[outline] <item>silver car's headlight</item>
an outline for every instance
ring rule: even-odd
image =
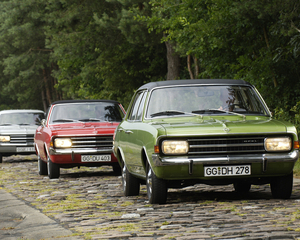
[[[292,141],[290,137],[274,137],[270,138],[266,138],[264,143],[266,151],[290,151],[292,147]]]
[[[72,146],[72,142],[71,139],[67,138],[58,138],[54,139],[54,147],[59,148],[65,148],[70,147]]]
[[[162,152],[165,154],[186,154],[188,152],[189,148],[188,142],[186,141],[178,141],[170,140],[166,140],[162,142]]]
[[[0,136],[0,142],[9,142],[10,140],[10,136]]]

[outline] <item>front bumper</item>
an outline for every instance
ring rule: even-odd
[[[96,154],[110,154],[112,153],[112,149],[102,149],[84,148],[79,148],[59,149],[55,149],[51,147],[49,149],[49,154],[52,155],[62,155],[79,154],[91,154],[89,155]]]
[[[236,178],[240,177],[245,178],[252,177],[257,178],[264,177],[281,176],[289,174],[293,169],[295,163],[299,156],[299,150],[295,150],[289,153],[265,154],[230,155],[222,156],[198,157],[194,156],[184,157],[165,157],[163,158],[156,154],[152,154],[152,168],[158,178],[169,180],[200,179],[204,180],[213,178],[213,177],[204,177],[204,166],[244,165],[251,165],[251,176],[235,176]],[[221,179],[225,176],[216,176],[215,178]]]
[[[0,153],[2,153],[4,155],[24,154],[30,153],[35,153],[35,149],[33,144],[12,145],[10,144],[1,144],[0,147]]]
[[[295,150],[289,153],[275,153],[257,154],[235,155],[218,156],[204,157],[195,156],[179,157],[161,157],[157,154],[152,154],[152,159],[155,167],[156,166],[181,165],[185,165],[190,163],[191,161],[195,164],[212,165],[219,164],[223,165],[224,164],[234,164],[257,163],[261,163],[265,161],[270,162],[296,162],[299,157],[299,150]]]

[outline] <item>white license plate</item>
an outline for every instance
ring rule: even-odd
[[[222,176],[236,176],[251,175],[251,165],[238,165],[236,166],[210,166],[204,167],[204,175],[205,177]]]
[[[111,155],[82,155],[81,158],[81,162],[107,162],[111,161]]]
[[[33,147],[17,147],[16,150],[18,152],[35,152],[35,148]]]

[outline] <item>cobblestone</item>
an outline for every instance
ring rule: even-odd
[[[63,226],[73,231],[75,236],[80,236],[84,239],[140,239],[144,240],[153,239],[225,239],[245,240],[256,239],[300,239],[300,181],[296,178],[291,199],[285,200],[272,199],[269,185],[253,186],[248,194],[238,194],[233,191],[233,186],[218,186],[198,185],[182,189],[169,189],[167,204],[159,205],[148,204],[145,185],[141,187],[140,195],[135,197],[123,197],[120,176],[115,175],[110,167],[70,169],[61,169],[61,175],[59,179],[51,180],[47,177],[38,175],[37,157],[33,155],[25,157],[15,156],[5,158],[0,169],[1,187],[58,222]]]

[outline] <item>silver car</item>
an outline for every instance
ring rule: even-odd
[[[45,113],[40,110],[4,110],[0,112],[0,164],[2,161],[3,156],[17,155],[18,154],[22,155],[31,154],[35,154],[34,141],[34,136],[36,128],[40,125],[41,120],[45,118]]]

